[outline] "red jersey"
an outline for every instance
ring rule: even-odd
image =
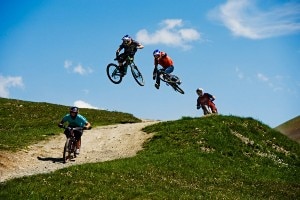
[[[212,95],[208,93],[204,93],[203,95],[198,97],[197,102],[197,106],[204,105],[208,105],[211,103],[209,102],[213,102],[210,100],[214,98],[213,97]]]
[[[171,58],[164,52],[160,52],[160,56],[159,58],[155,58],[154,61],[155,66],[157,66],[159,64],[164,68],[166,68],[172,66],[173,66],[173,62]]]

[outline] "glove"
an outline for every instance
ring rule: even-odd
[[[63,124],[59,123],[58,126],[59,128],[63,128]]]
[[[91,126],[89,127],[84,126],[83,129],[84,130],[90,130],[92,127]]]

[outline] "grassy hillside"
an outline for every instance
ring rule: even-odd
[[[67,106],[45,103],[40,103],[24,101],[12,99],[0,98],[0,125],[1,123],[0,132],[0,150],[15,150],[19,148],[23,148],[35,142],[56,134],[61,133],[61,131],[57,126],[63,116],[69,112],[69,107]],[[87,109],[80,109],[80,113],[84,115],[91,123],[94,126],[113,124],[120,123],[132,123],[142,121],[131,114],[118,112],[112,112],[103,110]]]
[[[300,143],[300,116],[298,116],[276,127],[275,129],[286,135],[290,138]]]
[[[242,118],[234,116],[223,116],[222,115],[198,118],[183,117],[181,120],[162,122],[146,127],[143,131],[156,133],[154,137],[144,145],[145,149],[135,157],[99,163],[79,165],[59,170],[52,173],[14,179],[0,184],[0,199],[281,199],[300,199],[300,145],[296,142],[256,120],[249,118]],[[34,122],[30,128],[37,128]]]

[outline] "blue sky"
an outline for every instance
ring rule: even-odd
[[[66,105],[71,105],[131,113],[137,117],[145,119],[176,120],[184,116],[201,117],[203,112],[195,109],[197,96],[195,90],[199,87],[216,96],[215,102],[220,114],[255,118],[272,127],[300,115],[300,2],[296,0],[176,0],[153,1],[145,0],[111,0],[107,1],[101,0],[0,0],[0,97]],[[140,87],[129,73],[120,84],[115,86],[106,76],[106,66],[114,60],[116,50],[121,42],[121,38],[127,33],[146,47],[136,53],[135,60],[145,78],[145,87]],[[168,86],[161,84],[160,90],[156,89],[152,80],[153,62],[152,51],[158,49],[166,52],[173,58],[175,69],[173,73],[181,78],[184,95],[175,92]]]

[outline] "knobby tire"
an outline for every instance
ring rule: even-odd
[[[184,94],[184,91],[175,83],[176,84],[172,84],[173,89],[178,92],[182,94]]]
[[[132,75],[137,83],[141,86],[144,86],[145,83],[144,82],[143,76],[142,75],[138,68],[135,64],[133,64],[129,67],[131,67],[131,71]]]
[[[107,75],[111,82],[115,83],[113,84],[117,84],[121,83],[122,79],[122,77],[119,70],[119,66],[113,63],[109,63],[111,64],[108,64],[106,69]]]
[[[66,138],[68,139],[66,140],[63,152],[63,162],[66,163],[69,158],[70,160],[71,153],[69,152],[70,138]]]
[[[160,75],[160,79],[164,82],[165,82],[169,85],[172,86],[175,91],[178,92],[182,94],[184,94],[184,90],[179,87],[177,83],[170,79],[172,78],[167,74],[165,73],[161,73]],[[171,75],[178,80],[180,80],[178,79],[180,78],[175,75]]]

